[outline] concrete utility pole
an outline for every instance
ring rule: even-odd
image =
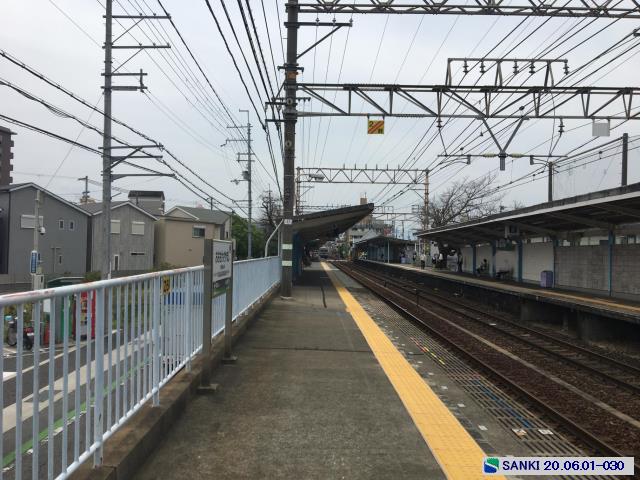
[[[424,194],[424,209],[423,226],[423,230],[427,230],[429,226],[429,169],[425,170],[425,174],[424,187],[425,187]]]
[[[301,168],[297,166],[296,171],[296,184],[295,207],[295,214],[300,216],[301,212]]]
[[[113,39],[112,35],[113,13],[113,0],[105,0],[106,8],[105,19],[106,23],[105,34],[105,43],[104,48],[105,52],[104,85],[104,93],[103,156],[102,183],[103,183],[102,198],[102,227],[101,231],[102,239],[102,251],[101,274],[103,279],[110,278],[111,274],[111,240],[110,236],[111,216],[111,184],[112,178],[111,165],[112,91],[112,51]]]
[[[236,185],[241,181],[247,181],[248,185],[248,221],[247,244],[247,258],[252,258],[252,185],[252,168],[253,158],[251,132],[250,114],[249,110],[241,109],[239,111],[247,114],[247,122],[246,126],[230,126],[227,128],[247,128],[247,136],[246,140],[247,146],[247,152],[243,153],[238,153],[238,162],[247,161],[247,167],[246,174],[244,171],[242,180],[232,180]],[[244,139],[227,139],[222,146],[224,146],[230,142],[245,141]],[[245,155],[247,156],[246,160],[241,160],[241,155]]]
[[[287,49],[285,69],[285,103],[283,115],[284,119],[284,152],[283,181],[283,216],[284,222],[282,228],[282,263],[281,296],[286,297],[291,297],[292,291],[292,265],[293,231],[292,227],[293,221],[293,208],[295,181],[295,135],[297,119],[297,83],[298,65],[297,61],[298,33],[299,26],[298,22],[299,6],[298,0],[289,0],[286,5],[287,11]]]
[[[252,162],[253,164],[251,141],[251,132],[250,115],[248,110],[239,110],[247,113],[247,168],[248,176],[247,180],[248,186],[248,229],[247,240],[248,244],[247,253],[247,258],[252,258]]]
[[[34,222],[33,245],[33,249],[36,253],[36,270],[34,274],[32,274],[32,291],[40,287],[39,283],[39,279],[42,274],[42,267],[39,252],[39,239],[41,226],[39,219],[40,214],[39,214],[41,202],[41,194],[40,190],[36,189],[36,193],[34,211]]]
[[[548,200],[549,202],[553,201],[553,176],[554,162],[549,161],[548,164]]]
[[[622,137],[622,167],[621,182],[621,186],[626,186],[628,182],[628,133],[624,133]]]

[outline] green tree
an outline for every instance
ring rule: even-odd
[[[232,236],[236,243],[236,257],[240,260],[247,259],[248,241],[247,237],[248,229],[248,224],[247,219],[241,217],[233,213],[232,224]],[[252,258],[258,258],[264,256],[265,236],[265,232],[260,228],[254,224],[252,226]]]

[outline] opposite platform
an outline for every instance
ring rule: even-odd
[[[513,282],[497,280],[491,278],[474,276],[466,273],[458,273],[435,269],[430,266],[424,269],[408,264],[385,263],[365,261],[367,263],[379,264],[388,267],[413,271],[434,277],[461,284],[509,294],[566,307],[570,307],[596,314],[603,315],[636,324],[640,324],[640,303],[618,298],[607,297],[567,290],[542,288],[532,284],[520,284]]]
[[[139,472],[137,479],[263,478],[436,479],[445,477],[438,463],[355,322],[337,293],[325,271],[318,266],[306,270],[291,300],[276,299],[267,307],[237,346],[238,363],[215,370],[212,381],[221,386],[214,395],[198,397],[187,407],[183,417]]]

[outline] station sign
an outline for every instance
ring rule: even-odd
[[[231,241],[213,240],[212,265],[212,279],[213,283],[225,280],[231,278],[233,255],[233,245]]]

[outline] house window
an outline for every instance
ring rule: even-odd
[[[144,235],[145,230],[145,226],[144,222],[141,222],[133,221],[131,225],[131,234],[134,235]]]
[[[111,220],[111,234],[120,234],[121,228],[120,224],[120,220]]]
[[[65,224],[65,223],[63,219],[59,219],[58,222],[59,230],[64,230]]]
[[[34,215],[30,215],[24,214],[26,215],[21,215],[21,228],[24,229],[31,229],[35,228],[35,217]],[[39,216],[39,225],[42,226],[44,225],[44,221],[42,216]]]
[[[69,230],[73,231],[74,229],[75,231],[75,221],[71,220],[70,219],[68,226],[69,226]]]
[[[118,254],[114,254],[113,259],[113,269],[114,271],[118,271],[120,268],[120,255]]]
[[[192,231],[192,237],[195,238],[204,238],[205,236],[205,227],[203,226],[194,225]]]
[[[58,265],[62,265],[63,261],[63,257],[60,253],[60,255],[58,255]]]
[[[145,256],[146,254],[146,252],[130,252],[130,255],[133,256]]]

